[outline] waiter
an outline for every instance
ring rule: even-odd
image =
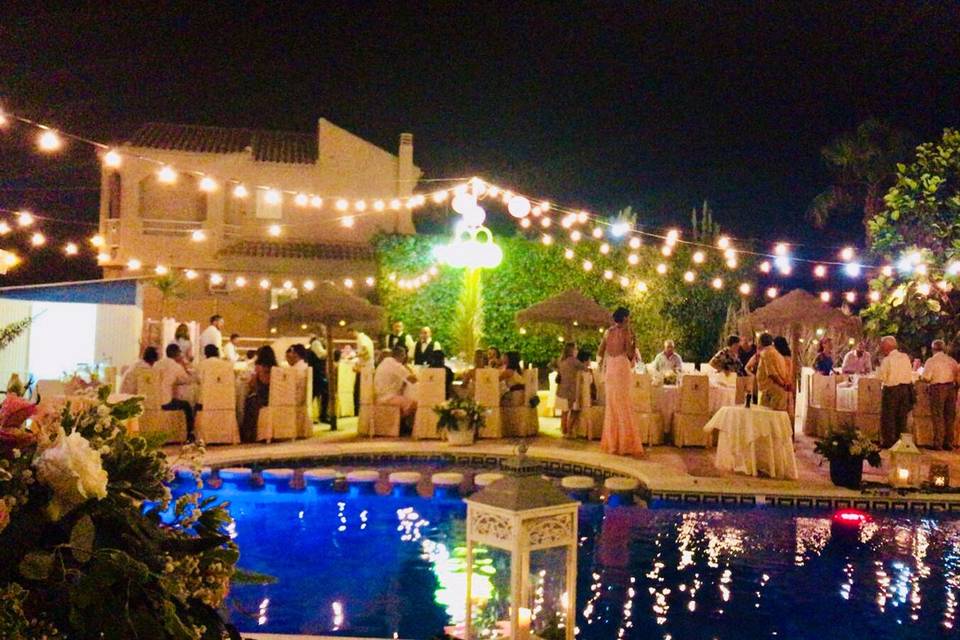
[[[407,349],[408,353],[412,353],[414,348],[414,340],[409,334],[405,332],[404,323],[399,320],[395,320],[392,325],[392,332],[385,337],[385,348],[390,351],[396,346],[402,346]]]
[[[420,336],[414,350],[414,364],[420,366],[428,366],[431,361],[431,354],[436,351],[440,351],[441,347],[439,343],[432,339],[432,332],[430,327],[425,326],[420,331]]]
[[[879,377],[882,383],[881,412],[881,443],[884,448],[892,447],[907,428],[907,418],[914,405],[914,393],[913,386],[914,374],[910,357],[899,350],[896,338],[892,336],[886,336],[881,339],[880,350],[884,357],[879,368]]]

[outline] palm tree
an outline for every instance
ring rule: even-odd
[[[185,293],[182,281],[174,275],[168,273],[157,278],[150,283],[159,291],[161,298],[161,318],[166,315],[168,303],[172,299],[185,297]]]
[[[843,135],[821,150],[822,156],[834,175],[834,185],[815,197],[806,214],[815,226],[824,227],[831,217],[839,213],[851,212],[862,208],[862,220],[866,229],[867,223],[883,208],[883,196],[895,179],[897,163],[908,159],[912,148],[909,134],[875,118],[871,118],[861,123],[854,132]]]

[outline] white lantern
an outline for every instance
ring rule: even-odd
[[[921,478],[921,460],[922,454],[915,444],[913,434],[909,433],[903,433],[900,438],[889,450],[891,467],[889,475],[889,481],[892,486],[898,488],[919,487]]]
[[[466,215],[468,212],[477,207],[476,197],[469,193],[464,192],[462,193],[458,193],[453,199],[452,204],[453,210],[462,215]]]
[[[508,211],[514,218],[524,218],[530,213],[531,207],[529,200],[522,196],[513,196],[508,202]]]
[[[463,221],[470,227],[478,227],[482,225],[485,220],[485,210],[479,206],[475,206],[462,213]]]

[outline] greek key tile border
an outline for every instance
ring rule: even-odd
[[[707,505],[714,506],[768,506],[792,509],[808,509],[831,510],[849,508],[885,513],[902,514],[950,513],[960,514],[960,501],[945,501],[941,499],[906,498],[900,497],[880,498],[871,496],[857,497],[785,496],[769,495],[749,495],[694,492],[654,491],[650,494],[652,502],[664,506]]]

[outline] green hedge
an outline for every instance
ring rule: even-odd
[[[740,302],[736,287],[751,265],[742,263],[738,271],[727,270],[717,251],[707,251],[708,259],[703,265],[692,265],[688,247],[679,245],[673,257],[664,260],[656,246],[644,246],[635,252],[641,257],[637,266],[627,266],[627,249],[615,248],[606,256],[599,255],[595,243],[583,241],[574,260],[564,258],[564,247],[545,245],[521,236],[495,238],[505,255],[500,266],[483,272],[484,344],[520,352],[524,360],[541,365],[555,358],[560,350],[559,331],[541,327],[526,327],[524,336],[514,320],[517,312],[550,296],[572,288],[578,290],[611,310],[621,304],[629,307],[643,359],[648,362],[660,350],[663,340],[672,337],[685,360],[703,362],[717,349],[728,306]],[[411,236],[380,236],[376,242],[378,267],[378,297],[392,318],[403,319],[411,331],[428,324],[447,352],[451,352],[452,326],[464,271],[440,265],[437,276],[416,291],[398,288],[396,280],[425,272],[434,263],[433,246],[450,241],[448,236],[415,235]],[[633,283],[642,278],[649,290],[639,293],[632,284],[625,290],[617,281],[604,280],[602,273],[606,268],[629,275]],[[591,332],[580,337],[580,344],[595,350],[600,336]],[[693,286],[684,282],[682,275],[689,268],[698,272],[698,280]],[[708,284],[715,275],[723,278],[726,286],[718,292]],[[656,273],[656,264],[666,262],[671,268],[664,277]],[[584,256],[595,264],[589,273],[582,268]]]

